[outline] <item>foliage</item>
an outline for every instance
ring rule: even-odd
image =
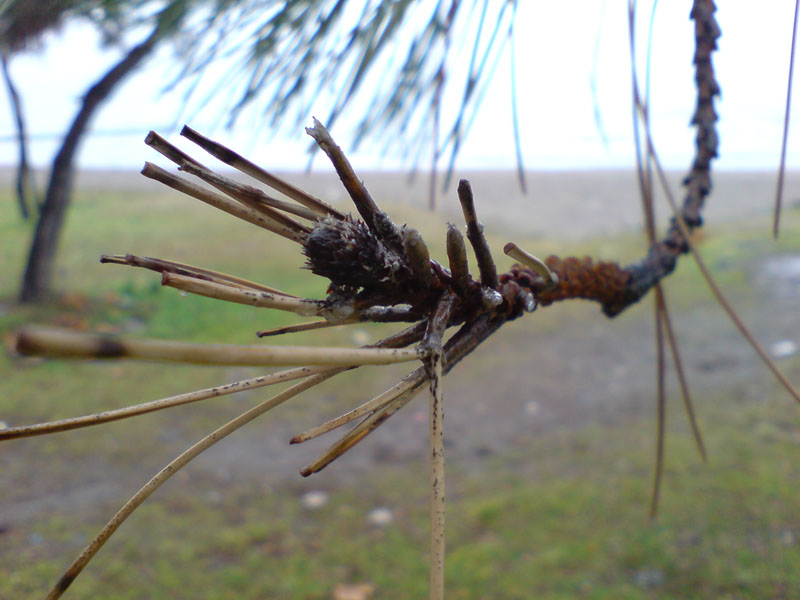
[[[248,3],[220,0],[215,9],[189,27],[178,50],[183,65],[174,82],[190,80],[189,98],[214,61],[224,59],[234,65],[213,85],[213,95],[226,95],[230,102],[229,125],[236,121],[245,107],[256,105],[270,127],[288,126],[293,129],[308,121],[311,103],[321,95],[331,98],[331,108],[323,120],[329,128],[351,106],[360,116],[355,132],[355,146],[368,138],[378,142],[383,152],[399,149],[404,158],[416,160],[432,140],[436,158],[449,148],[453,160],[471,124],[506,41],[511,40],[516,1],[486,2],[399,0],[304,0],[294,1],[256,0]],[[438,140],[441,105],[446,85],[453,84],[451,70],[455,59],[467,65],[465,58],[452,56],[453,37],[471,49],[463,86],[461,97],[443,142]]]
[[[5,52],[11,54],[17,52],[37,49],[42,45],[44,36],[49,32],[57,30],[66,22],[74,18],[89,20],[100,29],[106,43],[120,42],[126,30],[138,24],[142,19],[142,9],[156,3],[151,0],[38,0],[34,2],[27,0],[10,0],[0,14],[0,42]]]
[[[187,81],[187,102],[203,80],[205,90],[212,66],[222,59],[232,65],[212,86],[214,95],[228,96],[231,125],[248,105],[256,105],[269,127],[288,126],[294,128],[308,120],[311,102],[322,94],[331,97],[331,108],[324,121],[330,126],[354,104],[361,115],[355,133],[355,145],[369,138],[378,141],[383,151],[399,149],[404,158],[417,161],[432,140],[437,158],[449,148],[452,161],[469,129],[506,42],[511,41],[516,0],[497,2],[439,0],[435,3],[418,0],[171,0],[167,2],[138,0],[11,0],[0,19],[0,42],[8,53],[35,49],[43,43],[43,36],[72,19],[87,19],[99,29],[106,44],[123,44],[131,31],[160,14],[172,13],[175,25],[167,36],[176,49],[176,71],[169,90]],[[446,136],[439,142],[442,100],[447,85],[461,85],[459,109],[451,114]],[[464,81],[454,82],[452,47],[471,46],[467,73],[454,73]]]

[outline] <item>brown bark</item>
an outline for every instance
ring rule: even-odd
[[[36,208],[38,203],[35,192],[34,182],[28,161],[26,127],[20,97],[12,80],[8,68],[8,56],[4,51],[0,56],[0,63],[4,80],[8,90],[17,131],[17,140],[19,153],[15,184],[17,199],[21,214],[24,220],[30,219],[32,212],[31,207]]]
[[[46,194],[29,252],[20,295],[21,303],[40,302],[51,292],[53,267],[65,215],[71,199],[75,168],[75,158],[90,122],[100,107],[122,81],[137,68],[156,46],[163,34],[160,23],[144,41],[134,47],[98,81],[90,88],[84,98],[80,109],[74,119],[53,162]]]

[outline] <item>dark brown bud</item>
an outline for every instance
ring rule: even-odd
[[[448,224],[446,241],[447,253],[455,290],[460,296],[464,297],[467,291],[469,274],[466,250],[466,246],[462,235],[456,226],[452,224]]]
[[[410,268],[412,272],[414,281],[422,288],[427,289],[432,284],[432,277],[429,251],[422,237],[417,230],[411,228],[407,228],[403,230],[404,247]]]

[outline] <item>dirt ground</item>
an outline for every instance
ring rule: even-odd
[[[636,416],[654,414],[655,354],[651,302],[646,302],[613,321],[601,316],[596,305],[584,303],[547,308],[509,324],[453,370],[446,380],[446,441],[448,463],[469,470],[480,470],[488,457],[525,444],[526,440],[546,433],[581,428],[591,424],[610,424]],[[298,470],[334,441],[336,434],[302,446],[286,446],[289,435],[347,410],[394,383],[405,372],[394,367],[395,378],[384,372],[377,374],[368,391],[358,387],[350,394],[326,399],[324,391],[308,393],[310,399],[288,417],[263,419],[218,448],[204,461],[206,469],[232,477],[255,475],[284,481],[294,479]],[[702,401],[703,390],[730,389],[758,398],[763,384],[771,377],[724,313],[710,300],[674,311],[673,317],[693,391]],[[800,288],[800,254],[792,257],[765,258],[743,268],[749,270],[757,303],[739,297],[740,314],[768,349],[787,339],[800,346],[800,311],[796,311]],[[322,487],[368,476],[371,470],[409,462],[424,464],[427,454],[427,391],[423,393],[360,446],[311,479]],[[793,260],[796,272],[778,277],[768,267],[777,260]],[[677,389],[670,370],[669,390],[677,402]],[[265,470],[264,457],[269,456],[269,468]],[[771,294],[779,286],[784,292]]]

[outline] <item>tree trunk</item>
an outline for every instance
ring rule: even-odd
[[[53,162],[46,194],[30,249],[20,295],[20,302],[27,303],[42,301],[51,292],[53,266],[66,210],[71,199],[74,174],[75,157],[92,118],[98,109],[124,78],[135,70],[146,56],[154,49],[162,34],[161,26],[157,25],[146,40],[136,46],[97,82],[89,89],[75,118]]]
[[[31,207],[38,207],[34,183],[27,157],[27,147],[26,130],[20,97],[12,80],[8,68],[8,55],[3,51],[0,55],[0,64],[2,68],[2,73],[8,90],[17,130],[19,154],[16,177],[16,191],[20,212],[24,220],[28,220],[31,215]]]

